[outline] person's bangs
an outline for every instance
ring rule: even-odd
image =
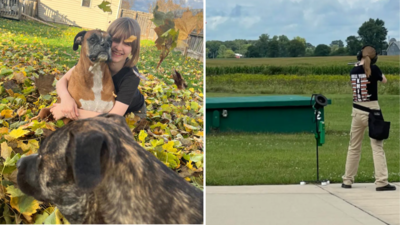
[[[128,38],[130,33],[129,29],[120,29],[116,28],[114,34],[111,34],[112,38],[112,41],[115,42],[119,43],[124,40]]]

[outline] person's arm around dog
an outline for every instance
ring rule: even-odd
[[[61,100],[61,104],[56,104],[57,105],[61,105],[56,110],[52,108],[51,111],[53,114],[56,120],[60,119],[64,117],[75,119],[79,116],[77,105],[75,101],[71,96],[68,90],[68,82],[72,73],[73,67],[58,81],[56,85],[56,89],[57,93]]]
[[[146,107],[144,97],[138,89],[138,87],[141,79],[134,75],[133,70],[139,73],[136,67],[140,52],[140,27],[136,20],[125,17],[116,20],[110,25],[107,31],[112,37],[112,44],[111,49],[112,53],[111,62],[108,63],[109,67],[117,93],[116,101],[113,107],[108,113],[111,114],[124,115],[128,112],[132,112],[142,118],[146,116]],[[74,100],[68,92],[68,83],[72,68],[63,78],[58,81],[57,86],[57,92],[61,98],[61,104],[54,104],[51,110],[53,116],[56,120],[61,119],[64,117],[75,120],[98,116],[102,113],[78,109],[75,102],[71,103]]]
[[[94,112],[81,109],[78,109],[75,100],[71,96],[68,91],[68,83],[71,72],[73,68],[71,68],[57,83],[56,88],[57,92],[61,99],[61,103],[59,104],[55,103],[51,111],[55,119],[57,120],[61,119],[65,117],[69,118],[73,120],[82,119],[93,117],[100,115],[101,113]],[[128,105],[122,103],[117,100],[114,106],[109,113],[111,114],[115,114],[123,116],[128,109]]]

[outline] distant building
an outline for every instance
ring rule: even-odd
[[[235,53],[235,57],[238,58],[244,57],[243,56],[243,55],[238,53]]]
[[[400,41],[394,41],[390,42],[387,50],[387,55],[400,55]]]

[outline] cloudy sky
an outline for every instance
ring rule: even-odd
[[[132,10],[134,10],[144,12],[148,12],[149,6],[149,4],[154,2],[157,0],[135,0],[134,3]],[[203,9],[203,0],[185,0],[185,5],[184,3],[183,7],[189,7],[193,9]],[[179,3],[181,1],[177,0],[174,0],[175,3]]]
[[[400,40],[400,31],[399,0],[245,0],[206,0],[206,40],[229,40],[240,39],[257,40],[260,35],[265,33],[271,36],[285,34],[290,39],[296,36],[302,37],[315,46],[319,44],[330,44],[332,40],[341,40],[346,44],[345,40],[348,36],[353,35],[358,36],[357,32],[359,27],[370,18],[383,20],[388,31],[388,36]]]

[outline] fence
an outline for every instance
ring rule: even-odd
[[[18,21],[21,17],[21,11],[22,5],[21,1],[23,0],[0,0],[0,16],[2,17],[14,19],[18,19]]]
[[[26,15],[37,18],[38,14],[38,0],[24,0],[23,4],[23,8],[22,12]]]
[[[153,22],[150,20],[153,18],[153,14],[151,13],[140,12],[136,11],[130,10],[121,9],[119,18],[120,17],[129,17],[134,19],[139,23],[141,30],[141,39],[153,40],[153,41],[157,39],[157,35],[154,31],[155,26]]]

